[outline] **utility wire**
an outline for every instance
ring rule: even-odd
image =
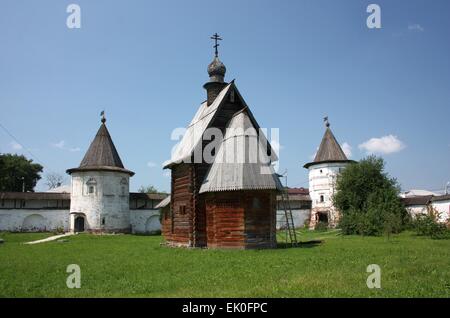
[[[47,170],[53,173],[55,173],[53,170],[48,167],[49,166],[45,164],[35,155],[26,147],[25,148],[24,144],[19,141],[17,137],[16,137],[4,126],[0,123],[0,127],[12,138],[13,138],[16,143],[18,144],[30,154],[30,156],[34,158],[36,162],[47,168]]]

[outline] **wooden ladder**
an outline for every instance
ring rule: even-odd
[[[292,211],[290,203],[289,196],[287,188],[284,188],[281,193],[282,199],[282,207],[284,211],[284,215],[286,222],[285,221],[286,237],[286,244],[289,243],[294,247],[298,246],[297,236],[296,234],[295,227],[293,219]],[[288,243],[288,239],[289,237],[289,241]]]

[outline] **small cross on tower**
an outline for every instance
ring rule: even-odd
[[[216,33],[210,38],[213,39],[215,41],[215,45],[213,46],[215,49],[215,57],[218,57],[218,46],[220,46],[220,44],[218,44],[218,40],[219,41],[223,39]]]

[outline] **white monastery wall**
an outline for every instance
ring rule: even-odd
[[[137,210],[130,210],[130,214],[131,230],[133,234],[151,234],[157,232],[161,230],[160,215],[160,211],[156,209],[144,210],[141,209]]]
[[[52,209],[50,210],[16,209],[0,209],[0,231],[19,232],[30,232],[53,231],[60,229],[64,230],[65,232],[69,231],[69,209],[61,210]]]
[[[293,219],[295,228],[303,228],[305,224],[305,222],[310,220],[311,210],[309,209],[293,209],[292,212]],[[285,214],[285,210],[277,210],[277,229],[283,228],[286,222]]]
[[[437,201],[433,201],[432,204],[433,208],[437,210],[440,213],[440,217],[439,221],[442,222],[449,222],[450,216],[450,198],[449,200]]]

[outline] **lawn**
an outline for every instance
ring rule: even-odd
[[[323,244],[291,248],[283,248],[272,250],[210,250],[171,248],[160,246],[161,236],[134,236],[130,235],[100,236],[85,234],[69,237],[66,242],[52,242],[34,245],[24,245],[23,242],[44,238],[51,234],[18,234],[0,233],[6,243],[0,245],[0,297],[450,297],[450,240],[433,240],[406,233],[388,239],[383,237],[378,238],[340,235],[338,231],[324,232],[303,232],[299,235],[302,240],[323,239]],[[70,264],[78,264],[81,269],[81,289],[66,288],[66,267]],[[368,264],[378,264],[381,268],[381,289],[369,289],[366,285]]]

